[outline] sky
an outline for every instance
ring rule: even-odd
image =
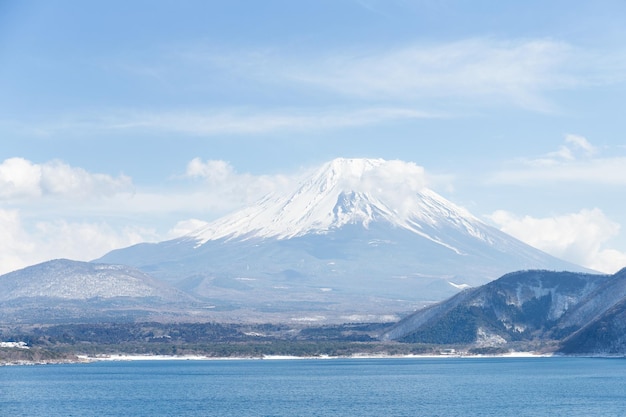
[[[598,271],[612,273],[626,266],[626,120],[623,103],[626,93],[626,3],[621,0],[576,1],[320,0],[247,1],[177,0],[94,1],[66,0],[0,0],[0,274],[58,257],[91,261],[116,248],[174,238],[253,202],[264,194],[288,189],[309,170],[336,157],[380,158],[412,162],[422,168],[427,186],[492,225],[544,251]]]

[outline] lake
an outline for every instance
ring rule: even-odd
[[[0,416],[63,416],[360,416],[619,416],[626,416],[626,359],[539,357],[535,358],[426,358],[261,360],[152,361],[104,362],[73,364],[0,367]]]

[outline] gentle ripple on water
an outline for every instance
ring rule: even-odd
[[[0,368],[0,415],[59,416],[285,416],[377,416],[626,416],[626,360],[615,359],[562,358],[421,358],[414,359],[252,360],[230,361],[165,361],[103,362],[88,364],[8,367]]]

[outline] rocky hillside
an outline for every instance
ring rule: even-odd
[[[619,355],[626,355],[626,299],[622,301],[613,306],[605,313],[565,339],[562,343],[561,352],[567,354]]]
[[[480,287],[464,291],[445,301],[415,313],[402,320],[384,335],[384,339],[411,342],[446,344],[465,344],[483,347],[496,347],[518,342],[550,342],[559,343],[563,352],[572,353],[626,353],[626,343],[624,319],[626,315],[626,269],[612,275],[601,275],[565,272],[539,271],[525,271],[508,274],[497,280]]]

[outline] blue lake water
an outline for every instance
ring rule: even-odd
[[[214,361],[151,361],[0,367],[0,416],[61,416],[377,416],[626,416],[626,359],[553,358],[413,358],[407,359],[256,360]]]

